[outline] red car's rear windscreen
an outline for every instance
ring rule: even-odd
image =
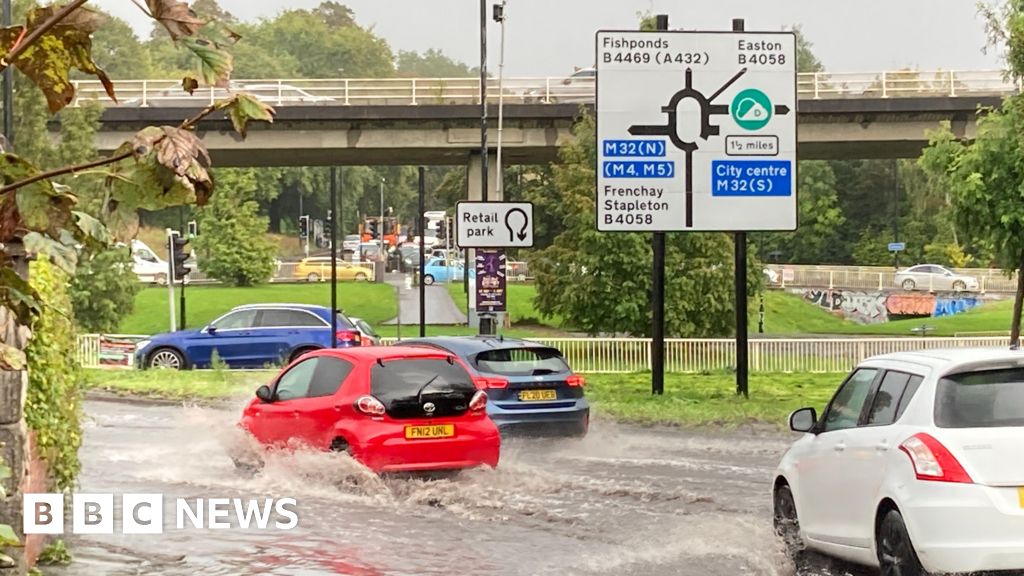
[[[413,418],[455,416],[465,412],[476,390],[470,376],[460,364],[441,359],[396,359],[374,364],[371,373],[371,394],[383,403],[389,416],[396,418]]]

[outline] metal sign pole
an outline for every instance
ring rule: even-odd
[[[425,337],[425,286],[423,280],[423,272],[425,265],[425,231],[426,227],[425,206],[425,171],[424,167],[419,167],[418,172],[418,212],[419,236],[420,240],[418,253],[419,255],[419,281],[418,285],[419,319],[419,337]]]
[[[735,250],[735,302],[736,324],[736,393],[748,398],[748,316],[747,303],[748,299],[747,286],[747,241],[746,232],[736,232],[734,236]],[[743,32],[745,28],[745,23],[743,19],[732,19],[732,32]]]
[[[332,216],[330,226],[331,276],[331,348],[337,348],[337,230],[339,226],[340,216],[337,210],[337,195],[338,191],[337,174],[337,168],[333,166],[330,169],[330,208]]]
[[[652,251],[653,255],[652,270],[652,343],[651,356],[652,378],[652,395],[660,395],[664,393],[665,305],[665,233],[656,231],[652,236]],[[668,15],[657,15],[655,29],[661,31],[668,30]]]

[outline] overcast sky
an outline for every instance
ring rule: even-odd
[[[636,27],[638,12],[669,13],[671,28],[702,29],[728,29],[732,17],[745,17],[747,30],[776,30],[792,24],[801,24],[816,53],[831,72],[863,72],[911,67],[923,70],[963,70],[1001,67],[997,55],[981,53],[985,43],[984,25],[976,13],[975,0],[714,0],[700,2],[681,0],[508,0],[506,31],[506,76],[565,75],[575,67],[593,65],[595,30]],[[359,24],[373,28],[397,51],[437,48],[455,59],[474,64],[479,62],[479,0],[340,0],[354,10]],[[285,8],[314,7],[320,0],[221,0],[221,5],[240,18],[250,20],[272,16]],[[130,0],[93,0],[96,5],[130,21],[141,35],[149,32],[148,20]],[[491,22],[489,66],[496,75],[498,59],[498,26]]]

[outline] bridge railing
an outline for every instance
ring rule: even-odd
[[[229,95],[231,90],[244,90],[275,106],[479,104],[480,95],[479,78],[384,78],[368,79],[343,78],[339,79],[258,79],[233,81],[231,88],[200,88],[190,95],[182,90],[179,81],[164,79],[115,81],[119,103],[110,101],[99,82],[88,80],[76,81],[76,106],[88,101],[97,101],[106,106],[141,107],[203,106]],[[802,99],[998,96],[1021,91],[1019,83],[1009,80],[1004,70],[944,71],[911,71],[904,70],[858,73],[835,73],[827,72],[799,74],[797,81],[798,96]],[[500,97],[510,104],[588,103],[594,100],[595,82],[593,78],[569,79],[562,77],[517,77],[504,79],[500,89],[496,78],[487,82],[488,103],[497,103]]]
[[[764,267],[776,273],[774,285],[780,287],[801,287],[877,291],[899,288],[895,282],[896,273],[893,267],[788,265],[769,264]],[[1006,275],[1002,270],[986,268],[951,268],[954,273],[975,277],[979,283],[978,292],[1013,292],[1016,288],[1016,275]],[[936,286],[923,286],[917,286],[917,290],[935,290]]]

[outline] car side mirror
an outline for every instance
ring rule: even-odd
[[[571,79],[565,78],[562,82],[563,85],[568,85],[571,83]]]
[[[271,403],[273,400],[273,394],[269,386],[265,385],[261,385],[256,391],[256,397],[265,403]]]
[[[217,329],[215,326],[209,325],[206,330],[208,334],[213,335],[217,334],[216,333]]]
[[[799,409],[795,411],[790,415],[789,422],[791,430],[798,432],[810,432],[814,427],[817,422],[817,416],[815,408],[809,407]]]

